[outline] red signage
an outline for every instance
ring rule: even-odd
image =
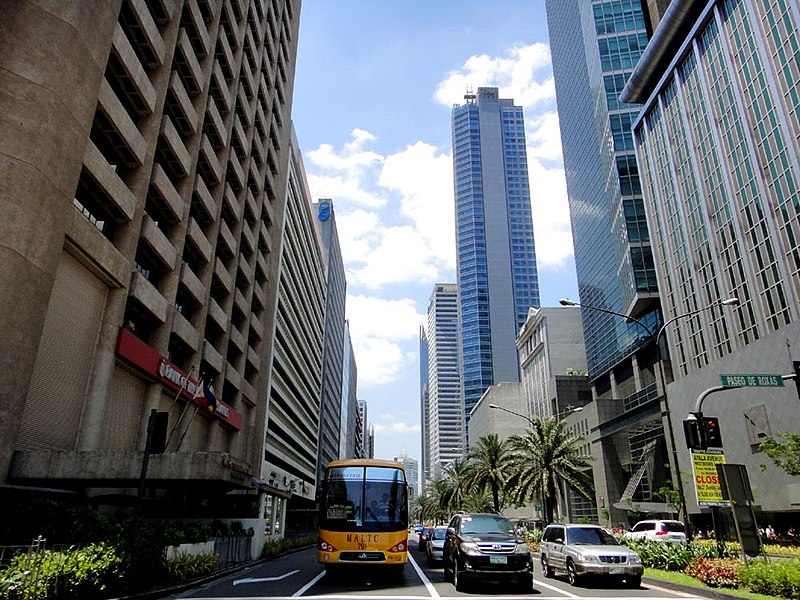
[[[129,330],[123,327],[120,331],[117,342],[116,349],[117,356],[126,362],[157,381],[161,381],[164,386],[175,392],[182,388],[181,396],[201,407],[207,413],[208,403],[201,390],[198,390],[199,381],[191,378],[184,372],[139,338]],[[226,425],[237,430],[241,430],[243,416],[216,396],[216,410],[211,414]]]

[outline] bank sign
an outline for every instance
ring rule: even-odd
[[[723,499],[721,486],[717,472],[716,464],[726,464],[726,459],[722,450],[709,449],[701,450],[691,449],[693,476],[698,506],[729,506],[729,502]]]

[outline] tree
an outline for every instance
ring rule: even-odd
[[[458,457],[446,465],[443,471],[443,478],[436,483],[439,485],[439,492],[440,508],[448,514],[448,515],[457,510],[462,510],[464,499],[470,490],[468,484],[469,473],[468,469],[467,460]]]
[[[581,454],[580,447],[584,437],[573,435],[566,431],[563,421],[552,418],[543,420],[534,419],[531,427],[523,436],[513,436],[508,440],[509,450],[507,489],[514,501],[521,503],[534,499],[537,495],[542,498],[547,523],[552,522],[554,509],[562,482],[566,483],[579,494],[590,500],[594,500],[593,487],[590,469],[590,459]]]
[[[468,488],[483,491],[490,489],[492,496],[492,504],[495,512],[499,512],[501,507],[500,494],[504,488],[507,477],[509,450],[508,445],[505,441],[501,441],[496,434],[490,434],[479,439],[477,443],[470,449],[467,458],[467,482]]]
[[[800,475],[800,434],[787,432],[779,433],[775,436],[768,436],[760,443],[760,448],[778,467],[782,469],[788,474],[792,476],[796,476]],[[779,439],[783,437],[783,442]]]

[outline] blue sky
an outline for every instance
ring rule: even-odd
[[[455,282],[455,249],[450,119],[451,105],[462,102],[467,87],[498,86],[502,97],[513,99],[525,112],[533,215],[542,306],[556,306],[560,297],[578,298],[544,7],[544,3],[528,0],[303,0],[293,108],[293,117],[313,198],[330,197],[334,202],[348,282],[347,310],[358,368],[359,398],[368,402],[368,419],[376,428],[376,458],[393,458],[403,450],[420,459],[420,434],[418,337],[434,282]]]

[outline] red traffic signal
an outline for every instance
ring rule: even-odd
[[[721,448],[723,445],[718,417],[703,417],[702,419],[704,426],[706,447]]]

